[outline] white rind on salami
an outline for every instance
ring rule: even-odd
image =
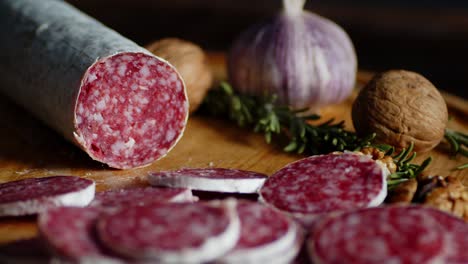
[[[433,263],[468,263],[468,252],[466,248],[468,244],[468,224],[462,220],[439,210],[420,206],[388,206],[390,207],[367,208],[349,212],[328,218],[318,224],[307,242],[307,249],[313,263],[319,264],[336,263],[405,263],[410,264]]]
[[[53,177],[35,178],[27,179],[0,184],[0,217],[11,216],[31,215],[42,212],[48,209],[60,206],[71,206],[82,207],[86,206],[93,200],[95,192],[95,182],[91,180],[72,176],[51,176]]]
[[[103,213],[100,209],[96,208],[62,207],[58,207],[49,210],[40,214],[38,218],[38,227],[40,235],[46,242],[56,256],[54,263],[118,263],[124,263],[124,262],[105,254],[103,249],[98,243],[94,232],[95,225],[99,216]]]
[[[195,190],[215,192],[234,193],[256,193],[266,180],[267,176],[263,174],[255,172],[235,169],[215,168],[188,168],[172,171],[163,171],[150,173],[148,176],[148,180],[151,185],[158,186],[176,187],[183,188],[189,188]]]
[[[61,0],[1,0],[0,5],[0,74],[0,91],[22,106],[83,150],[92,158],[115,168],[124,169],[145,166],[162,157],[173,148],[182,135],[188,118],[188,104],[184,82],[176,70],[166,61],[159,58]]]
[[[235,200],[227,200],[214,203],[163,203],[151,205],[129,207],[106,216],[99,221],[97,226],[99,237],[108,248],[121,255],[138,260],[149,261],[154,261],[158,263],[199,263],[211,261],[223,255],[235,246],[240,234],[240,223],[235,209],[236,205]]]
[[[94,200],[90,204],[91,207],[119,207],[133,205],[144,205],[156,202],[156,201],[165,202],[193,202],[198,200],[197,196],[193,196],[190,189],[182,188],[171,188],[149,187],[140,187],[136,188],[131,188],[112,190],[108,190],[96,193]]]
[[[386,179],[388,171],[369,157],[352,153],[333,154],[313,156],[288,164],[266,180],[259,193],[259,200],[291,215],[306,227],[311,227],[317,219],[329,213],[349,210],[359,208],[377,206],[383,202],[386,196]]]
[[[286,263],[290,261],[295,257],[294,253],[297,254],[302,243],[301,234],[302,230],[297,225],[294,221],[279,211],[269,208],[259,203],[246,201],[239,201],[237,208],[241,225],[241,235],[237,244],[232,250],[218,261],[221,263]]]

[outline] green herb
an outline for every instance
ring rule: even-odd
[[[468,163],[461,165],[454,168],[454,170],[459,170],[468,169]]]
[[[294,110],[287,106],[277,105],[277,96],[250,96],[236,93],[228,83],[223,82],[218,89],[211,90],[206,97],[202,105],[202,110],[216,116],[228,117],[242,127],[247,126],[253,127],[255,132],[263,133],[267,143],[271,143],[273,136],[285,136],[290,142],[284,147],[284,151],[289,152],[305,153],[314,155],[336,151],[340,151],[349,150],[354,151],[366,146],[370,146],[375,134],[364,138],[360,138],[354,133],[344,129],[344,121],[336,122],[332,119],[326,121],[315,125],[310,123],[310,121],[318,121],[321,117],[315,114],[306,115],[307,109]]]
[[[416,177],[423,172],[432,161],[431,157],[426,158],[420,165],[409,163],[417,156],[416,152],[413,152],[414,145],[412,142],[407,149],[402,149],[401,152],[392,156],[393,160],[397,167],[397,171],[389,175],[387,183],[389,189],[393,188],[400,183],[405,181]],[[377,145],[375,146],[385,152],[385,155],[391,156],[394,152],[394,148],[390,146],[386,145]],[[381,148],[383,146],[386,148]]]
[[[458,154],[460,154],[466,157],[468,157],[468,135],[463,133],[452,130],[447,128],[446,130],[445,128],[445,133],[444,137],[449,143],[451,147],[451,151],[454,156]]]
[[[273,95],[257,96],[246,95],[235,92],[228,83],[222,82],[218,88],[210,90],[203,102],[201,110],[215,116],[227,117],[242,127],[248,126],[253,127],[254,131],[263,134],[267,143],[271,143],[273,136],[286,138],[288,142],[282,149],[287,152],[305,153],[314,155],[346,150],[355,151],[367,146],[375,147],[383,151],[388,155],[392,155],[394,151],[393,146],[378,144],[372,144],[375,134],[360,138],[353,132],[345,130],[344,121],[336,122],[332,119],[322,122],[318,122],[321,117],[315,114],[306,114],[308,109],[293,110],[289,107],[277,104],[277,97]],[[393,157],[397,167],[397,171],[389,176],[388,186],[390,187],[417,176],[430,164],[432,158],[428,158],[419,165],[409,163],[416,157],[412,144],[408,149],[404,149]],[[310,121],[315,121],[313,125]]]

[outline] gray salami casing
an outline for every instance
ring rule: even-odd
[[[187,119],[187,110],[188,106],[184,83],[177,71],[165,61],[154,56],[146,50],[66,3],[58,0],[1,0],[0,5],[0,91],[27,109],[41,120],[86,151],[92,158],[115,168],[130,168],[144,166],[165,155],[175,144],[183,133]],[[114,121],[116,129],[136,124],[123,122],[118,119],[123,117],[105,117],[103,112],[101,118],[86,120],[87,127],[81,128],[77,122],[78,101],[82,88],[91,84],[91,89],[97,89],[93,83],[95,76],[89,76],[90,68],[100,63],[106,67],[98,86],[100,92],[105,93],[108,87],[107,98],[116,98],[115,89],[125,89],[133,83],[137,83],[142,90],[138,98],[148,97],[153,106],[162,103],[151,100],[161,97],[162,92],[179,97],[170,98],[170,103],[160,106],[158,110],[172,109],[171,115],[166,118],[157,118],[141,132],[141,145],[131,130],[126,134],[122,131],[113,130],[104,135],[97,120],[111,126]],[[106,109],[115,107],[114,113],[123,113],[125,105],[133,102],[124,97],[121,104],[107,102]],[[95,113],[98,99],[78,121],[94,114],[99,117],[102,113]],[[134,73],[135,68],[129,68],[133,62],[135,67],[144,67],[148,60],[151,64],[141,76]],[[149,135],[151,129],[160,133],[170,132],[171,136],[163,135],[155,136],[143,144],[142,140]],[[125,63],[129,65],[120,77],[111,67],[118,67]],[[158,92],[158,83],[153,82],[158,78],[165,79],[166,85]],[[139,121],[149,117],[137,113]],[[84,98],[82,103],[86,105],[92,99]],[[163,113],[153,110],[154,117]],[[114,82],[105,83],[111,77],[115,78]],[[125,57],[118,57],[120,53],[130,55]],[[144,90],[149,89],[142,84],[148,84],[150,93]],[[159,146],[157,142],[167,140]],[[95,71],[102,71],[97,65]],[[165,129],[153,129],[161,126]],[[110,142],[115,145],[105,146]],[[121,87],[115,83],[123,83]],[[142,112],[147,112],[145,107]],[[131,128],[136,131],[136,127]]]

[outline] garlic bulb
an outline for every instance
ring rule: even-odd
[[[357,60],[353,45],[347,34],[334,22],[302,9],[306,0],[283,0],[283,11],[276,16],[264,22],[247,29],[234,43],[230,51],[228,59],[228,74],[233,87],[241,92],[252,95],[277,94],[280,103],[296,108],[310,107],[315,108],[328,104],[337,103],[343,100],[349,96],[355,84],[357,65]]]

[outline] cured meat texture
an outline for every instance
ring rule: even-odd
[[[182,135],[188,116],[188,104],[184,82],[175,69],[167,62],[159,58],[61,0],[1,0],[0,5],[0,59],[0,91],[81,148],[92,158],[115,168],[124,169],[145,166],[165,155],[177,142]]]
[[[130,168],[144,166],[163,156],[172,148],[182,135],[188,115],[188,104],[183,81],[174,68],[167,63],[152,56],[140,53],[122,53],[99,60],[88,69],[83,79],[75,111],[75,138],[93,158],[116,168]]]
[[[295,223],[288,217],[280,212],[255,202],[240,201],[237,206],[241,227],[241,235],[235,247],[226,255],[219,260],[223,263],[289,263],[297,254],[302,244],[302,236],[301,231]]]
[[[211,261],[221,256],[234,247],[240,232],[239,220],[235,210],[235,203],[232,199],[217,204],[209,203],[169,203],[130,207],[108,215],[101,219],[98,223],[98,233],[100,238],[107,247],[124,256],[135,259],[156,261],[163,263],[198,263]]]
[[[382,203],[386,195],[386,171],[378,164],[369,157],[350,153],[332,154],[308,157],[290,164],[284,167],[267,179],[260,191],[260,200],[292,215],[301,221],[304,225],[311,226],[317,217],[323,214],[338,211],[342,211],[364,207],[376,206]]]
[[[124,263],[109,256],[106,256],[102,247],[98,244],[95,232],[95,225],[98,218],[102,213],[101,209],[93,208],[60,207],[52,209],[40,214],[38,221],[38,226],[41,236],[47,243],[54,253],[63,258],[74,263],[93,263],[97,262],[114,263]]]
[[[142,187],[140,188],[132,188],[113,190],[109,190],[96,193],[94,200],[91,202],[90,206],[97,207],[117,207],[133,205],[143,205],[153,203],[157,201],[162,202],[186,202],[197,201],[197,197],[193,196],[191,190],[182,188],[169,188],[147,187]]]
[[[15,216],[35,214],[46,210],[53,207],[62,206],[73,206],[82,207],[88,205],[94,197],[95,191],[95,183],[91,180],[73,176],[51,176],[53,177],[34,178],[27,179],[0,184],[0,216]]]
[[[370,208],[346,213],[330,218],[319,224],[309,239],[308,244],[308,250],[313,263],[358,263],[362,264],[381,263],[403,263],[407,264],[438,263],[468,263],[468,224],[461,220],[439,210],[416,206],[405,207],[400,206],[392,207]]]
[[[178,187],[204,191],[233,193],[256,193],[263,184],[267,177],[266,175],[260,173],[249,171],[232,169],[218,168],[187,168],[174,171],[162,171],[149,174],[148,179],[151,185],[159,186]]]

